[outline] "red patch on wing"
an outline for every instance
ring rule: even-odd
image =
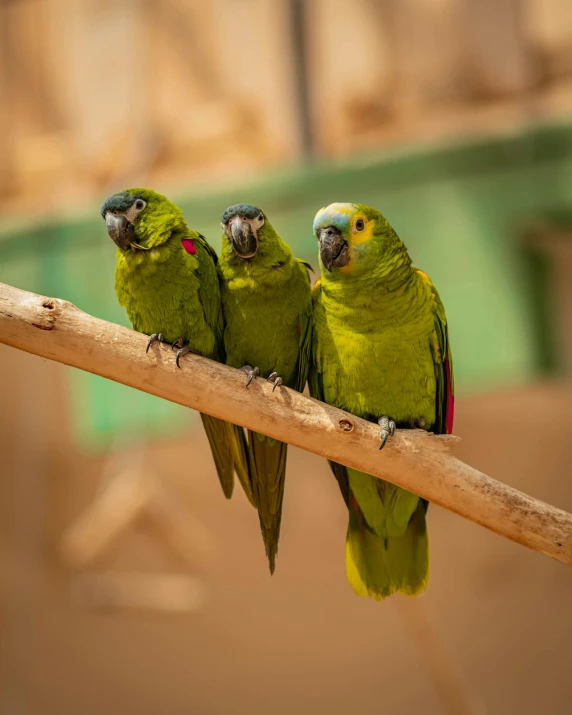
[[[447,411],[446,426],[447,434],[452,434],[454,413],[454,397],[451,382],[451,374],[449,360],[445,358],[444,364],[446,376],[446,389]]]
[[[181,243],[182,243],[183,247],[188,254],[195,255],[196,253],[196,249],[192,240],[193,239],[182,239]]]

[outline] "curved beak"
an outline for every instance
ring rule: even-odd
[[[333,267],[341,267],[346,265],[350,259],[349,248],[340,231],[336,227],[330,226],[319,230],[319,251],[322,262],[326,269],[331,272]]]
[[[250,223],[239,216],[236,216],[231,219],[230,228],[233,250],[240,258],[247,259],[251,258],[256,254],[258,246],[257,236],[253,233]]]
[[[134,229],[133,224],[130,223],[125,216],[121,214],[115,215],[111,212],[107,212],[105,218],[107,231],[110,237],[120,249],[125,250],[129,247],[134,237]]]

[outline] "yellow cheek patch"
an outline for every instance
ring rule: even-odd
[[[373,236],[374,226],[374,221],[369,221],[363,216],[357,216],[355,220],[352,223],[352,236],[351,240],[353,245],[358,245],[369,242]],[[355,228],[355,222],[360,218],[365,222],[365,228],[361,231],[357,231]]]

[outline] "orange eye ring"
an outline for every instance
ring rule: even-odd
[[[358,218],[355,223],[355,230],[359,232],[363,231],[365,227],[365,223],[363,219],[362,218]]]

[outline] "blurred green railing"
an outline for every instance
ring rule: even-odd
[[[262,183],[221,188],[215,193],[172,196],[183,208],[190,224],[206,235],[217,250],[220,243],[219,219],[223,209],[231,203],[250,202],[264,209],[283,238],[291,243],[296,253],[317,266],[315,241],[311,229],[313,216],[320,207],[334,201],[360,201],[380,208],[407,244],[416,264],[428,272],[438,287],[448,311],[458,387],[481,388],[524,381],[540,370],[538,319],[530,277],[519,239],[522,227],[547,211],[570,207],[572,199],[572,124],[528,127],[512,134],[370,158],[293,169],[270,176]],[[113,288],[114,250],[95,205],[91,216],[84,219],[57,219],[32,225],[0,229],[0,280],[36,292],[66,298],[87,312],[106,319],[127,324],[122,310],[117,306]],[[126,438],[172,431],[189,426],[190,411],[88,374],[69,371],[72,420],[79,440],[98,445],[119,434]]]

